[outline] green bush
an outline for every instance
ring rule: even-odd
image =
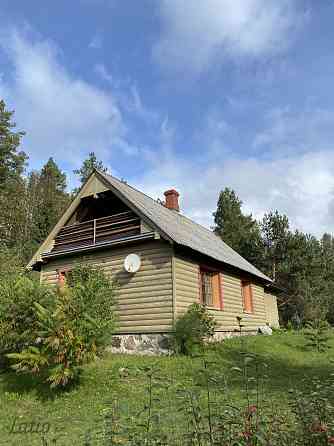
[[[306,322],[306,328],[304,333],[306,340],[306,346],[310,349],[315,350],[319,352],[324,352],[330,348],[328,342],[330,338],[329,333],[329,329],[330,327],[327,321],[316,319],[317,320]]]
[[[6,355],[10,358],[17,361],[12,367],[19,372],[27,372],[39,374],[53,387],[65,386],[79,377],[81,368],[84,364],[96,359],[110,340],[115,325],[114,310],[114,286],[101,270],[87,266],[78,265],[72,271],[66,287],[59,290],[55,297],[55,303],[51,306],[44,306],[36,302],[34,306],[34,313],[38,322],[38,342],[32,343],[20,352]]]
[[[206,340],[213,337],[216,326],[216,322],[213,316],[209,314],[205,306],[195,303],[190,306],[185,314],[178,318],[174,326],[174,332],[173,337],[174,349],[176,353],[188,355],[195,354],[203,347]]]
[[[55,294],[46,286],[40,285],[39,281],[13,268],[9,269],[7,264],[8,275],[1,278],[0,291],[0,364],[3,368],[8,366],[8,361],[5,355],[10,352],[19,352],[26,346],[34,343],[38,337],[38,323],[34,308],[34,303],[38,302],[42,305],[50,306],[54,300]]]

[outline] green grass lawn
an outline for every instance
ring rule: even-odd
[[[194,387],[205,395],[206,387],[203,377],[203,358],[114,355],[109,354],[103,360],[87,366],[83,372],[80,384],[65,392],[51,392],[47,386],[28,376],[17,375],[10,373],[0,375],[0,445],[39,445],[43,444],[72,445],[83,445],[85,432],[92,431],[94,438],[102,428],[104,417],[112,405],[116,405],[118,413],[129,416],[129,424],[148,419],[145,407],[149,401],[148,383],[150,370],[154,370],[153,399],[154,410],[159,414],[166,426],[178,428],[177,423],[182,424],[182,414],[178,415],[179,395],[183,388]],[[287,406],[288,389],[305,387],[304,379],[318,378],[322,381],[330,377],[333,368],[334,350],[334,336],[330,339],[331,348],[325,353],[310,352],[305,347],[305,342],[301,334],[286,333],[267,336],[245,337],[242,341],[236,338],[210,348],[206,355],[211,376],[217,377],[216,384],[211,383],[214,398],[221,405],[228,399],[242,406],[246,398],[244,380],[241,373],[237,368],[242,366],[243,356],[241,350],[256,354],[258,359],[249,366],[248,375],[260,376],[256,384],[260,386],[261,398],[266,398],[279,405]],[[49,423],[47,442],[43,443],[39,434],[14,433],[22,423]],[[255,391],[255,383],[250,392],[252,400],[258,398],[259,391]],[[56,437],[60,437],[55,444],[50,441]]]

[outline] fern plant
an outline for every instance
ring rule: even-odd
[[[36,319],[38,323],[37,338],[38,342],[26,347],[18,353],[14,352],[6,356],[12,360],[16,361],[12,367],[18,372],[30,372],[34,374],[46,375],[46,381],[50,383],[51,387],[65,386],[79,377],[81,369],[83,365],[96,359],[110,338],[114,325],[114,286],[104,275],[102,271],[86,266],[78,266],[73,270],[71,282],[68,287],[56,296],[54,305],[47,307],[35,302],[34,306]]]

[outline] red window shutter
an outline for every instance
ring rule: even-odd
[[[199,302],[202,303],[203,303],[203,298],[202,281],[202,277],[200,267],[198,269],[198,279],[199,295]]]
[[[213,301],[213,305],[216,309],[220,309],[221,307],[221,302],[220,304],[221,299],[220,288],[220,276],[218,272],[216,272],[211,276],[212,278],[212,283]]]
[[[248,313],[252,313],[253,311],[253,303],[252,292],[251,283],[247,281],[242,281],[241,284],[242,293],[243,301],[243,306],[244,312]]]
[[[224,298],[223,281],[223,273],[219,273],[220,292],[220,309],[223,310],[224,306]]]

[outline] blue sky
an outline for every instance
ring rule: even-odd
[[[83,0],[55,2],[0,0],[0,20],[3,25],[0,31],[0,94],[14,110],[18,127],[26,131],[24,146],[30,157],[30,168],[40,168],[51,155],[66,172],[71,185],[75,184],[72,172],[91,151],[95,151],[113,173],[157,198],[169,187],[180,190],[182,210],[199,222],[210,227],[219,191],[226,186],[234,188],[244,203],[244,210],[259,218],[267,211],[274,209],[287,213],[294,227],[319,235],[334,229],[334,27],[334,2],[330,0],[143,0],[136,2],[128,0]]]

